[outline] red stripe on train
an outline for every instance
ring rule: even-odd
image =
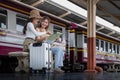
[[[0,55],[8,56],[8,53],[11,52],[18,51],[22,51],[24,49],[20,48],[12,47],[4,46],[0,46]]]

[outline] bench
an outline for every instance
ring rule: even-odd
[[[7,54],[11,57],[17,57],[18,63],[18,65],[15,69],[16,72],[22,71],[22,70],[26,72],[29,72],[29,61],[28,52],[17,51],[15,52],[10,52]]]

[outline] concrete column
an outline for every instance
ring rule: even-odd
[[[95,68],[96,66],[96,17],[95,19],[96,15],[96,0],[87,0],[88,6],[87,4],[88,12],[88,22],[87,29],[88,27],[87,32],[87,40],[88,54],[87,66],[87,70],[85,71],[90,72],[96,72]]]

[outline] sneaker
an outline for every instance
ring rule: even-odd
[[[59,68],[55,68],[54,71],[54,73],[64,73],[64,71]]]

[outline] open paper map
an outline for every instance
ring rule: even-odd
[[[62,35],[62,33],[58,32],[54,34],[53,34],[50,36],[48,38],[45,42],[49,44],[53,43],[54,41]]]

